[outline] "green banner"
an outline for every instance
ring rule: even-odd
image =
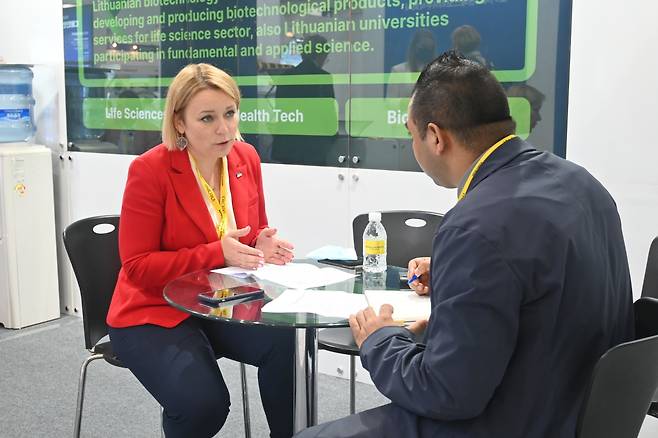
[[[249,134],[298,135],[325,136],[336,135],[338,128],[338,113],[335,98],[282,98],[278,99],[256,98],[246,98],[241,101],[239,116],[241,133]],[[98,98],[88,98],[83,100],[83,122],[85,127],[91,129],[107,129],[157,131],[161,129],[165,99],[116,98],[112,99]]]
[[[405,125],[407,118],[407,109],[410,98],[354,98],[346,101],[346,119],[350,121],[348,124],[348,135],[355,137],[382,138],[410,138]]]
[[[251,134],[329,136],[336,135],[338,128],[338,109],[336,100],[331,98],[244,98],[241,102],[239,127],[242,133]],[[144,98],[88,98],[83,100],[83,122],[85,127],[91,129],[103,129],[160,131],[161,127],[165,100],[156,98],[152,99]],[[349,135],[353,137],[380,138],[409,138],[406,128],[408,98],[355,98],[347,101],[345,110]],[[516,133],[524,139],[529,136],[531,107],[527,99],[520,97],[510,97],[508,100],[512,117],[517,123]]]
[[[83,123],[86,128],[93,129],[112,129],[127,130],[160,131],[161,129],[164,106],[164,99],[136,98],[88,98],[83,100]]]
[[[345,111],[348,122],[348,132],[350,136],[372,138],[410,138],[405,125],[407,117],[408,98],[355,98],[347,101]],[[516,132],[521,138],[525,139],[529,136],[531,108],[527,99],[519,97],[509,97],[508,101],[512,118],[517,122]]]
[[[331,136],[336,134],[338,130],[338,108],[336,100],[332,98],[246,98],[241,100],[240,111],[240,132],[248,134],[297,135],[324,136]]]

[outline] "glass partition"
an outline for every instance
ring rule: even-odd
[[[159,143],[165,91],[178,70],[189,63],[206,62],[222,68],[235,77],[241,89],[240,129],[246,140],[255,146],[264,162],[275,163],[418,171],[404,124],[408,100],[419,71],[440,52],[454,48],[490,69],[505,87],[518,134],[541,148],[565,156],[571,0],[541,3],[537,0],[76,0],[64,1],[64,30],[68,135],[71,150],[131,154],[139,154]]]

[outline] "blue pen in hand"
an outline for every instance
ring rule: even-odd
[[[410,279],[409,279],[407,283],[409,284],[407,285],[409,285],[415,281],[419,279],[419,277],[415,274],[414,273]]]

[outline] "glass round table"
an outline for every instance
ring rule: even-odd
[[[185,312],[201,318],[215,320],[221,323],[263,325],[268,326],[287,327],[296,331],[295,350],[295,385],[294,430],[297,432],[307,427],[317,424],[317,329],[322,328],[350,326],[347,319],[321,315],[312,313],[271,313],[262,311],[263,306],[281,295],[288,287],[270,281],[259,279],[252,275],[242,276],[227,275],[211,270],[202,270],[185,275],[168,283],[163,290],[164,297],[169,304]],[[369,274],[347,269],[343,270],[357,275],[347,280],[320,287],[308,289],[310,291],[330,290],[360,294],[366,289],[399,290],[406,286],[406,268],[388,266],[387,270],[380,274]],[[245,285],[253,286],[264,291],[261,296],[241,301],[228,301],[215,306],[208,305],[199,299],[199,294],[206,292],[215,293]],[[310,263],[323,267],[327,267],[314,261],[302,260],[294,262]]]

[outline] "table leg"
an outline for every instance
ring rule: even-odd
[[[294,432],[296,433],[306,428],[317,424],[317,355],[318,351],[317,330],[314,328],[300,328],[296,330],[295,353],[295,384],[294,407]]]

